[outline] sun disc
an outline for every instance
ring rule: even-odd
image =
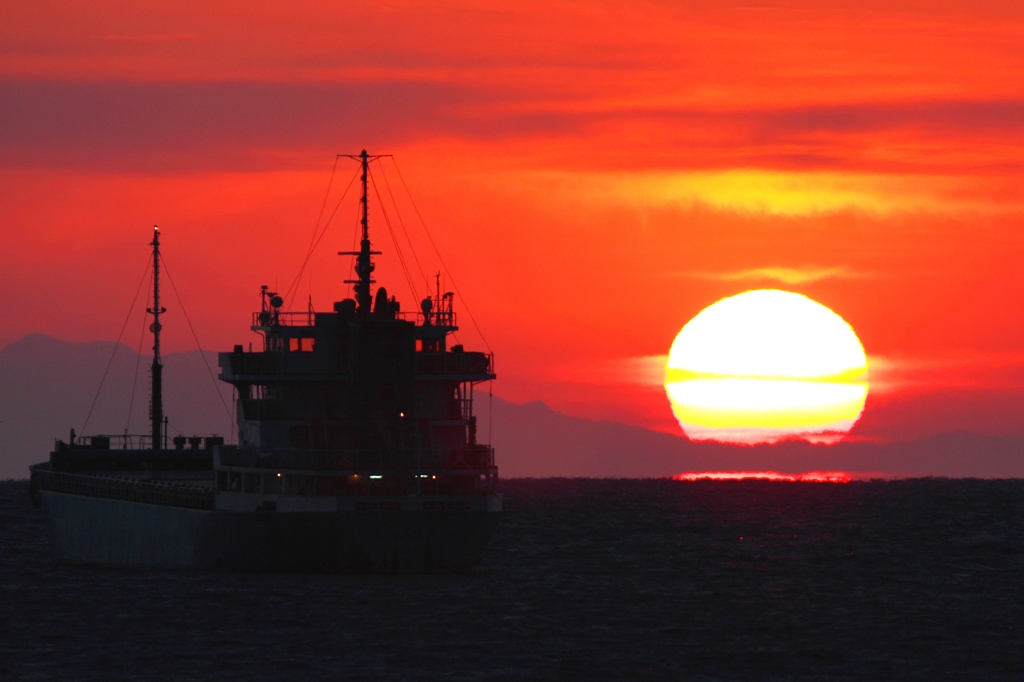
[[[677,419],[690,439],[748,443],[769,442],[790,438],[833,442],[850,430],[862,412],[868,390],[866,379],[867,361],[864,349],[852,328],[835,312],[803,295],[777,290],[755,290],[726,298],[704,309],[680,330],[667,356],[666,391]]]

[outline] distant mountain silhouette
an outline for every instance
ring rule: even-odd
[[[152,356],[139,357],[135,350],[123,345],[118,347],[89,421],[86,434],[82,429],[115,344],[111,342],[72,343],[32,333],[0,350],[0,478],[27,478],[27,465],[47,459],[55,438],[67,439],[72,427],[82,435],[97,433],[122,434],[128,425],[130,433],[148,433],[149,387],[149,366]],[[170,433],[230,435],[232,425],[197,350],[190,353],[171,353],[164,356],[164,405],[170,420]],[[232,404],[232,386],[218,382],[220,392],[229,408]],[[137,364],[138,368],[131,422],[126,424]],[[216,353],[205,352],[215,377],[218,373]]]
[[[838,470],[882,475],[1024,477],[1024,436],[992,436],[961,433],[893,443],[850,442],[828,447],[793,441],[773,446],[743,447],[691,442],[682,437],[618,423],[576,418],[552,410],[542,402],[515,404],[496,397],[489,399],[477,392],[480,440],[491,438],[503,477],[663,477],[686,471],[771,470],[789,472]],[[114,346],[111,342],[71,343],[34,333],[0,349],[0,478],[26,478],[28,465],[46,459],[55,438],[66,438],[71,427],[81,431]],[[198,351],[165,355],[165,409],[170,419],[171,433],[231,435],[231,424]],[[135,376],[135,394],[129,433],[148,432],[149,359],[122,345],[117,350],[88,425],[87,433],[124,433]],[[224,402],[232,409],[232,387],[217,381]],[[216,377],[216,353],[204,352]]]
[[[719,471],[778,471],[782,472],[839,471],[884,476],[1024,477],[1024,436],[995,436],[964,433],[937,435],[908,442],[846,442],[833,446],[812,445],[801,440],[769,446],[748,447],[689,441],[685,438],[618,423],[570,417],[554,411],[540,401],[519,405],[493,398],[493,441],[503,477],[539,476],[662,477],[684,472]],[[481,418],[480,434],[487,438],[487,411],[485,402],[476,409]]]

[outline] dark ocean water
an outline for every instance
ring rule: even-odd
[[[639,679],[776,680],[1024,679],[1024,481],[918,480],[840,484],[549,479],[504,481],[507,513],[479,569],[474,575],[430,577],[266,576],[98,569],[58,565],[53,559],[45,517],[28,503],[26,482],[0,482],[0,679],[401,680]]]

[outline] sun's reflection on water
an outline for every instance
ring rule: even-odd
[[[835,483],[848,483],[854,479],[853,475],[845,472],[837,471],[826,472],[814,471],[794,474],[769,471],[762,471],[758,472],[693,472],[677,474],[672,480],[685,481],[699,481],[703,480],[722,481],[756,480],[794,482]]]

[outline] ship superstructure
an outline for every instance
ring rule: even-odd
[[[403,312],[398,301],[374,281],[367,189],[370,155],[361,152],[360,250],[341,254],[355,257],[354,297],[336,302],[330,312],[285,312],[283,297],[263,286],[260,310],[253,314],[251,328],[263,337],[263,349],[246,351],[241,345],[219,356],[220,378],[237,389],[238,444],[224,444],[222,439],[205,439],[203,449],[163,449],[159,353],[159,288],[154,286],[153,428],[148,449],[115,449],[100,437],[58,444],[48,463],[33,467],[33,492],[53,515],[59,556],[65,560],[126,565],[186,566],[259,571],[459,571],[474,567],[499,520],[501,508],[493,448],[478,441],[473,405],[475,385],[495,378],[492,355],[448,344],[457,327],[453,293],[437,290],[411,312]],[[153,242],[155,263],[160,255],[158,233]],[[92,518],[93,530],[83,530],[82,518]],[[129,553],[118,549],[116,540],[134,547]],[[171,492],[188,501],[179,505]]]

